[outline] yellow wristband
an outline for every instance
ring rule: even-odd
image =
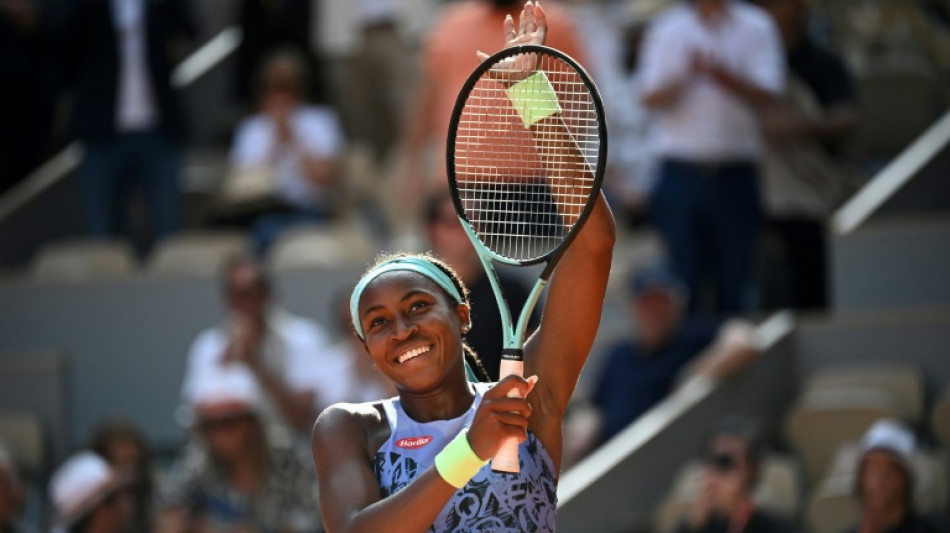
[[[561,112],[557,95],[546,74],[542,71],[538,71],[523,80],[509,87],[506,92],[512,104],[522,120],[526,129],[545,118]]]
[[[467,438],[467,428],[461,432],[440,452],[435,456],[435,463],[436,469],[442,478],[451,485],[457,488],[462,488],[483,467],[487,464],[489,460],[482,460],[472,450]]]

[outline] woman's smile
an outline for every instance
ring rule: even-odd
[[[404,363],[430,351],[432,347],[431,345],[427,345],[414,348],[407,351],[398,356],[397,361],[400,365]]]

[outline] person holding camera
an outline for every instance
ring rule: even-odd
[[[708,445],[700,493],[677,530],[681,533],[790,533],[795,530],[791,524],[756,505],[753,495],[758,479],[764,447],[758,428],[754,422],[746,418],[731,416],[723,419],[716,428]]]

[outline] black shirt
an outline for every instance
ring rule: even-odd
[[[843,60],[835,54],[818,46],[806,38],[787,54],[787,62],[789,69],[809,87],[822,107],[826,108],[839,103],[847,103],[854,102],[856,98],[854,82]]]
[[[793,533],[795,530],[788,522],[760,509],[756,509],[749,518],[745,526],[742,530],[742,533]],[[678,528],[677,533],[729,533],[729,522],[726,518],[719,516],[713,516],[701,527],[697,529],[689,529],[684,523]]]
[[[470,294],[472,330],[466,337],[468,344],[476,351],[492,381],[497,381],[499,377],[499,368],[503,343],[503,332],[498,305],[487,276],[482,274],[479,279],[467,285]],[[512,319],[515,323],[528,296],[529,291],[521,279],[499,272],[500,285],[513,315]],[[528,333],[537,325],[540,307],[536,306],[529,324]]]
[[[632,340],[622,341],[611,348],[600,374],[592,400],[603,415],[602,441],[607,440],[667,396],[683,366],[712,343],[718,331],[719,323],[688,319],[670,341],[652,353],[646,353],[642,346]]]

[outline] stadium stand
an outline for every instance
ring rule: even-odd
[[[839,533],[854,520],[853,453],[847,446],[877,417],[886,414],[911,420],[936,446],[923,470],[937,475],[919,504],[936,510],[948,501],[946,449],[950,446],[950,315],[946,274],[950,265],[947,169],[950,164],[950,115],[926,130],[947,95],[941,78],[923,65],[880,62],[863,65],[859,77],[863,121],[856,148],[886,165],[831,223],[832,313],[794,317],[752,367],[724,381],[691,383],[590,457],[562,474],[558,528],[563,531],[665,531],[679,499],[689,494],[695,467],[688,464],[705,421],[727,412],[743,411],[764,422],[783,454],[770,460],[760,502],[776,511],[797,517],[806,532]],[[42,268],[45,255],[69,243],[77,228],[75,164],[82,150],[70,144],[57,165],[23,195],[24,205],[0,204],[0,259],[5,273],[24,265],[23,276],[0,279],[0,412],[35,418],[45,434],[44,467],[81,444],[97,419],[120,399],[125,410],[144,426],[162,454],[179,445],[183,434],[171,414],[188,344],[197,326],[219,318],[214,275],[222,256],[245,248],[236,237],[212,239],[187,232],[180,238],[190,244],[161,245],[139,266],[127,245],[109,259],[56,259]],[[331,293],[354,280],[379,243],[353,238],[352,228],[291,231],[267,256],[290,309],[323,320]],[[193,156],[183,192],[194,200],[187,223],[197,226],[204,218],[226,158],[220,152]],[[387,219],[395,219],[384,168],[373,168],[365,153],[348,152],[347,172],[354,177],[350,206],[369,200],[383,202]],[[612,288],[643,258],[662,253],[655,238],[640,232],[620,236]],[[187,96],[190,109],[204,111],[230,70],[218,67],[220,58],[204,67],[212,74]],[[599,345],[627,321],[615,320],[624,309],[620,290],[609,295]],[[219,141],[227,109],[209,109],[219,120],[204,120],[198,139]],[[844,9],[844,0],[815,2]],[[583,376],[577,392],[583,395],[590,385]],[[765,318],[759,328],[762,334],[774,321]],[[55,347],[57,354],[36,355]],[[60,280],[72,281],[67,291]]]
[[[222,230],[210,231],[195,230],[170,236],[160,242],[147,260],[146,269],[149,275],[166,276],[216,276],[222,264],[228,257],[247,252],[250,248],[250,239],[244,232]]]
[[[36,281],[64,281],[75,282],[131,276],[137,270],[137,263],[132,246],[128,242],[120,240],[71,239],[51,243],[44,246],[37,252],[30,267],[30,276]]]
[[[351,266],[357,268],[364,266],[372,259],[378,248],[370,238],[366,230],[351,222],[298,226],[287,230],[280,235],[267,255],[268,266],[275,272],[298,269],[324,269]]]

